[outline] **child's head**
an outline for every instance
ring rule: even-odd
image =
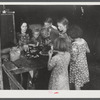
[[[51,26],[53,22],[52,17],[51,19],[50,17],[46,19],[44,23],[44,26],[47,28]]]
[[[61,52],[65,52],[69,50],[69,45],[66,39],[67,38],[61,37],[57,38],[54,42],[54,45],[53,46],[54,50],[61,51]]]
[[[81,38],[83,33],[82,29],[78,26],[77,25],[73,25],[69,28],[68,33],[68,34],[72,39]]]
[[[41,32],[37,29],[36,29],[33,34],[33,37],[37,39],[39,37],[40,33]]]
[[[41,36],[44,38],[48,38],[50,35],[49,29],[47,28],[42,28],[41,32]]]
[[[69,22],[67,18],[63,18],[57,22],[58,28],[61,32],[65,33],[67,31]]]

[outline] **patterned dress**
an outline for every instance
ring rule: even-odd
[[[17,33],[18,37],[18,42],[20,46],[22,46],[28,44],[30,40],[30,38],[29,34],[26,34],[24,35],[20,33]]]
[[[61,52],[63,53],[59,53],[53,57],[52,58],[50,63],[49,64],[48,69],[51,70],[52,70],[52,71],[49,83],[49,90],[69,90],[69,84],[68,71],[68,67],[70,59],[70,54],[67,52],[65,53]]]
[[[86,52],[88,48],[88,46],[85,40],[84,39],[80,39],[82,40],[82,42],[78,42],[76,41],[72,43],[72,52],[71,56],[70,69],[70,83],[74,83],[75,85],[75,86],[79,87],[83,87],[84,84],[88,82],[89,82],[89,73],[87,61],[86,54]]]

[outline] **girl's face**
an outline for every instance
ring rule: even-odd
[[[45,22],[44,25],[46,28],[50,27],[52,25],[49,23]]]
[[[28,31],[27,30],[27,23],[22,23],[21,27],[21,31],[24,32]]]
[[[67,31],[66,25],[64,25],[61,23],[57,23],[57,24],[59,31],[63,32],[63,33]]]
[[[33,36],[34,36],[35,39],[37,39],[39,35],[39,32],[34,32]]]

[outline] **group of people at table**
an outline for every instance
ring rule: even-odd
[[[81,28],[79,26],[75,25],[73,25],[69,27],[69,22],[67,18],[63,18],[57,22],[57,27],[53,25],[53,23],[52,18],[47,18],[45,22],[44,21],[44,25],[40,31],[40,29],[36,29],[31,33],[33,34],[28,33],[28,24],[25,22],[21,23],[21,27],[20,25],[21,30],[18,34],[17,32],[17,44],[21,51],[25,50],[26,51],[28,50],[28,46],[30,45],[34,47],[42,45],[48,45],[50,46],[50,50],[48,52],[49,59],[48,60],[48,67],[47,65],[48,70],[51,70],[51,73],[49,81],[48,88],[50,90],[70,90],[70,84],[74,84],[76,90],[81,90],[81,86],[82,88],[88,81],[89,83],[89,73],[87,60],[86,53],[89,53],[90,51],[87,43],[82,37],[83,32]],[[56,52],[56,55],[53,56],[53,52]]]

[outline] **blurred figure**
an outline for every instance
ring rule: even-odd
[[[25,49],[25,50],[29,47],[27,46],[30,40],[30,32],[28,30],[28,24],[26,22],[22,22],[20,27],[21,29],[21,31],[17,33],[17,37],[18,45],[24,49]]]
[[[66,40],[69,40],[70,42],[70,40],[67,33],[68,27],[69,22],[67,18],[63,18],[57,22],[58,28],[60,32],[60,35],[66,38],[68,39]]]
[[[49,53],[48,68],[48,70],[52,70],[50,79],[49,84],[49,89],[52,90],[69,90],[69,84],[68,71],[68,67],[70,59],[70,53],[68,51],[68,45],[69,45],[66,40],[65,38],[61,37],[60,37],[56,39],[54,43],[54,49],[55,51],[56,49],[57,53],[56,55],[52,57],[53,51],[53,50],[50,50]]]
[[[20,29],[20,32],[17,33],[17,37],[18,45],[21,49],[22,50],[23,50],[27,51],[28,49],[28,45],[30,41],[30,34],[31,34],[29,30],[28,29],[28,24],[25,22],[21,22],[20,27],[21,31]],[[29,76],[29,72],[26,72],[22,74],[23,78],[23,80],[21,80],[21,83],[24,89],[27,89],[28,78]],[[19,77],[18,76],[18,78],[19,78]]]
[[[57,22],[58,28],[60,32],[60,36],[66,38],[66,39],[69,44],[69,51],[71,46],[71,41],[72,41],[70,37],[69,37],[67,33],[68,27],[69,22],[67,18],[63,18]]]
[[[53,22],[52,17],[51,19],[50,17],[46,19],[44,23],[44,27],[46,28],[51,27],[57,30],[57,27],[53,25]]]
[[[75,84],[75,88],[76,90],[80,90],[81,88],[82,87],[83,87],[85,83],[89,82],[89,73],[87,59],[86,55],[87,51],[88,53],[90,52],[87,42],[82,38],[81,38],[83,33],[82,29],[79,27],[75,25],[74,25],[71,27],[70,28],[68,32],[68,35],[73,39],[71,52],[71,56],[70,69],[70,83],[74,83]]]
[[[42,41],[43,45],[50,45],[51,42],[50,37],[50,33],[48,28],[42,28],[41,33]]]
[[[54,27],[52,18],[47,18],[45,22],[44,23],[44,27],[48,29],[49,30],[51,43],[53,44],[55,39],[59,37],[59,32],[55,26]]]
[[[32,37],[30,41],[30,43],[36,45],[34,46],[38,46],[41,42],[40,30],[38,29],[37,29],[33,32]]]

